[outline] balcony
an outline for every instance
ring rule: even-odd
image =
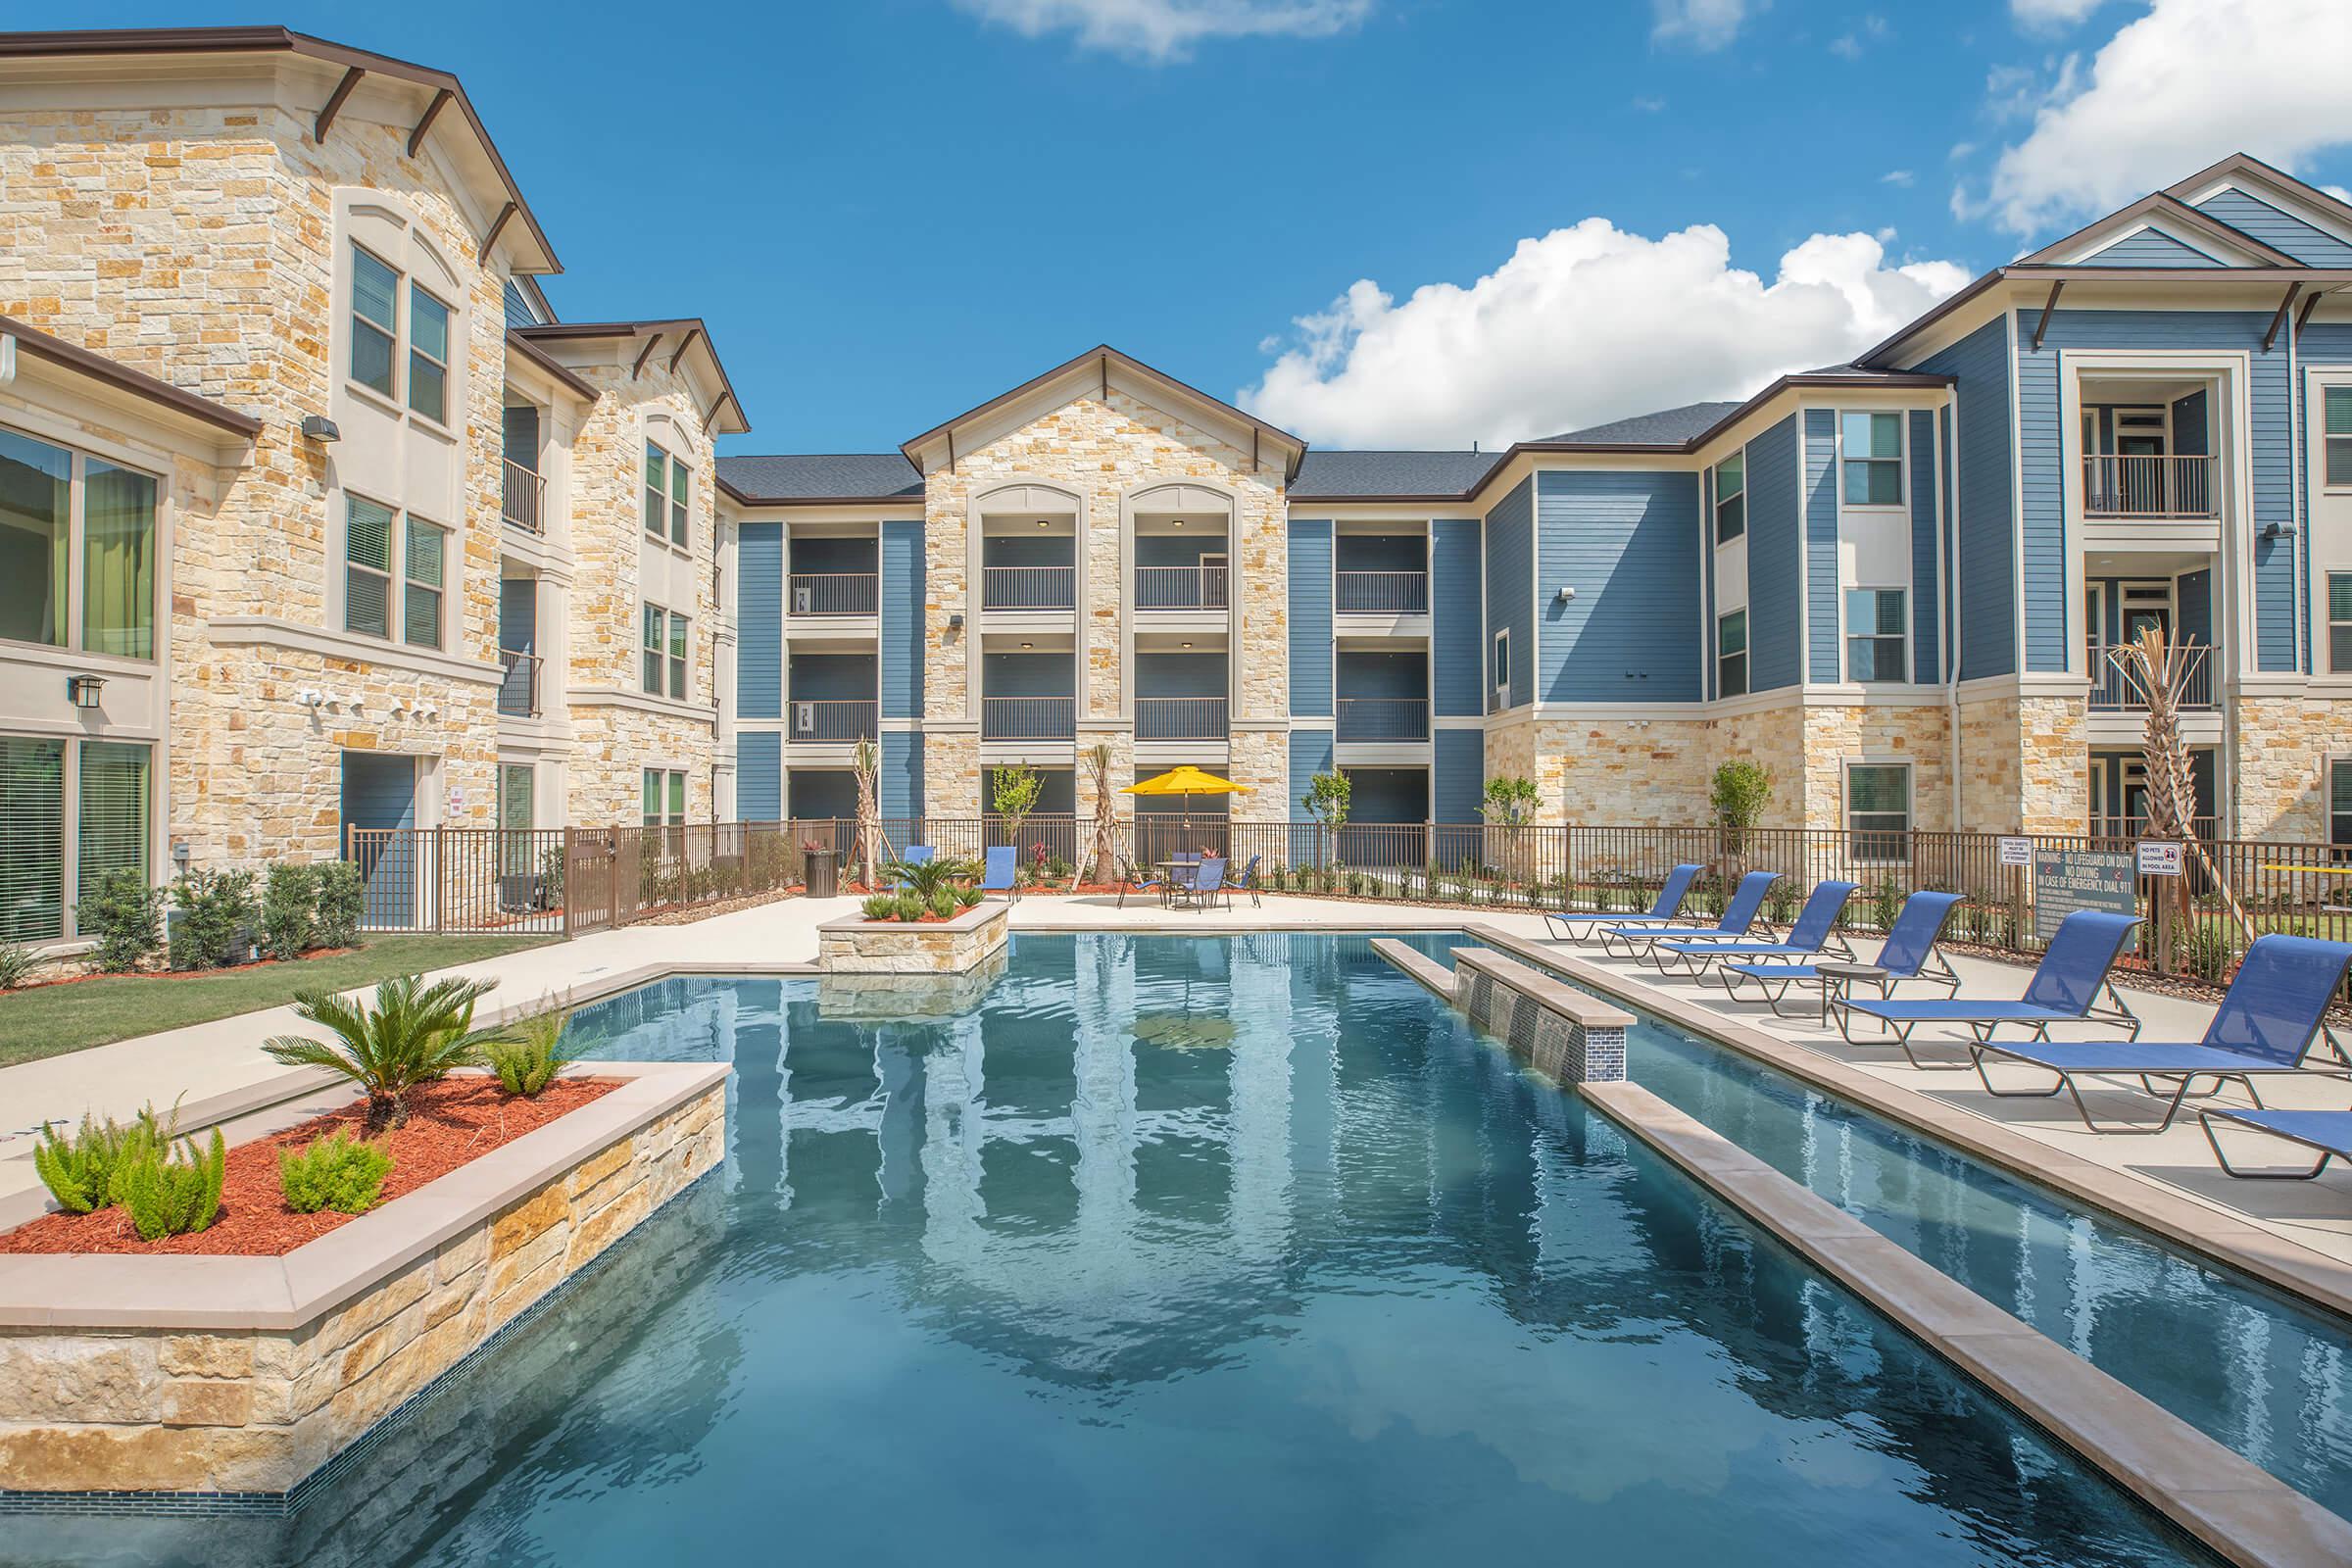
[[[2147,704],[2136,680],[2107,657],[2105,648],[2091,649],[2089,706],[2091,712],[2121,712],[2145,711]],[[2194,643],[2183,648],[2182,675],[2177,703],[2181,710],[2202,710],[2218,708],[2211,647]]]
[[[2219,520],[2218,460],[2209,456],[2094,454],[2083,457],[2084,515],[2091,518],[2212,521]]]
[[[1334,574],[1334,611],[1343,614],[1419,615],[1428,613],[1428,572],[1414,570],[1341,570]]]
[[[539,690],[542,659],[518,652],[501,650],[500,657],[503,674],[496,698],[496,711],[503,716],[537,717],[541,713]]]
[[[543,515],[545,481],[544,476],[511,460],[504,460],[503,465],[502,516],[504,521],[533,534],[544,533]]]
[[[878,704],[871,700],[812,700],[795,699],[790,702],[790,739],[795,742],[852,742],[878,738]]]
[[[1074,740],[1075,716],[1074,697],[995,697],[982,700],[982,740],[991,741],[1025,742]]]
[[[1071,611],[1075,605],[1075,567],[1071,565],[984,565],[982,575],[982,609],[990,611],[1034,612]]]
[[[1225,741],[1228,737],[1228,700],[1223,697],[1178,697],[1174,698],[1139,698],[1135,700],[1135,738],[1140,741]]]
[[[878,576],[874,573],[795,573],[789,577],[788,603],[792,616],[873,616],[878,611]]]
[[[1228,608],[1228,568],[1222,564],[1204,564],[1197,566],[1137,566],[1134,608],[1140,611],[1220,611]]]
[[[1380,698],[1340,698],[1337,703],[1337,739],[1341,742],[1425,742],[1429,740],[1429,704],[1426,699]]]

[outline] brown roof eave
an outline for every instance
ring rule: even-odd
[[[687,318],[607,322],[555,322],[509,328],[510,336],[528,342],[635,338],[651,332],[665,332],[674,328],[688,329],[697,334],[697,345],[710,359],[722,392],[706,417],[714,423],[719,409],[732,404],[743,432],[750,429],[749,421],[716,350],[715,343],[706,323],[700,318]]]
[[[599,396],[597,388],[573,371],[562,365],[545,351],[521,336],[519,329],[510,327],[507,336],[508,345],[538,368],[590,404]]]
[[[0,316],[0,333],[16,337],[20,353],[31,355],[249,440],[263,430],[262,420],[236,411],[8,318]]]

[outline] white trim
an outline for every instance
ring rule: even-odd
[[[504,671],[499,665],[457,657],[433,650],[303,624],[276,615],[218,616],[204,623],[208,640],[219,647],[265,646],[364,662],[373,666],[494,686],[504,683]]]
[[[715,710],[637,692],[599,687],[573,686],[564,693],[568,705],[575,708],[620,708],[690,721],[715,732]]]

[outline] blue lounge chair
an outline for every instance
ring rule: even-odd
[[[1947,987],[1947,994],[1956,993],[1961,982],[1936,947],[1942,930],[1962,899],[1960,893],[1925,892],[1909,895],[1872,964],[1885,974],[1874,981],[1882,997],[1891,996],[1894,983],[1916,980]],[[1736,997],[1742,982],[1756,982],[1777,1015],[1782,998],[1792,985],[1812,985],[1824,991],[1821,1010],[1825,1012],[1832,983],[1811,963],[1769,963],[1741,962],[1723,965],[1728,990]]]
[[[1247,890],[1251,896],[1253,906],[1263,906],[1260,893],[1259,870],[1262,857],[1253,853],[1239,879],[1239,885]],[[1229,893],[1228,898],[1229,906],[1231,902]]]
[[[1836,999],[1831,1005],[1844,1033],[1850,1013],[1872,1018],[1893,1033],[1908,1060],[1918,1068],[1966,1068],[1975,1060],[1921,1060],[1911,1048],[1910,1034],[1921,1023],[1965,1024],[1978,1042],[1989,1041],[1996,1027],[2010,1023],[2031,1028],[2035,1039],[2047,1041],[2049,1026],[2059,1023],[2095,1023],[2124,1028],[2135,1039],[2141,1024],[2113,987],[2109,971],[2138,920],[2135,916],[2081,908],[2066,916],[2054,934],[2021,999],[2013,1001],[1985,999]],[[2110,1001],[2108,1008],[2097,1005],[2102,995]]]
[[[979,885],[981,893],[1004,892],[1008,902],[1017,901],[1017,874],[1016,852],[1010,845],[986,847],[983,877]]]
[[[1652,924],[1696,923],[1693,917],[1679,913],[1681,905],[1704,867],[1697,863],[1675,864],[1663,883],[1650,912],[1631,915],[1589,911],[1564,912],[1546,911],[1544,916],[1549,940],[1579,942],[1588,941],[1599,926],[1623,927]],[[1580,936],[1574,928],[1580,924],[1585,928]]]
[[[2324,1039],[2339,1066],[2323,1070],[2349,1077],[2352,1060],[2325,1022],[2325,1012],[2352,966],[2352,944],[2272,933],[2259,936],[2248,951],[2201,1040],[2194,1044],[2132,1041],[2048,1042],[1972,1045],[1970,1053],[1988,1093],[2004,1098],[2047,1098],[2067,1092],[2085,1125],[2095,1132],[2153,1134],[2169,1128],[2196,1082],[2210,1077],[2214,1095],[2232,1080],[2242,1085],[2258,1109],[2262,1107],[2256,1077],[2300,1072],[2315,1044]],[[2082,1072],[2136,1076],[2143,1091],[2165,1102],[2163,1116],[2155,1122],[2097,1122],[2091,1117],[2074,1081]],[[1984,1070],[1987,1054],[2048,1070],[2058,1081],[2045,1091],[1995,1090]],[[2178,1081],[2169,1093],[2151,1080]]]
[[[1819,956],[1828,944],[1835,943],[1839,953],[1850,959],[1852,950],[1843,935],[1836,930],[1837,918],[1859,885],[1850,882],[1825,881],[1815,886],[1783,942],[1724,940],[1708,936],[1663,940],[1653,944],[1648,955],[1661,968],[1680,967],[1701,976],[1710,964],[1726,958],[1795,958]]]
[[[1139,867],[1122,859],[1121,866],[1121,885],[1118,896],[1118,906],[1122,907],[1129,893],[1160,892],[1164,895],[1164,884],[1147,867]]]
[[[1230,907],[1231,896],[1226,881],[1227,860],[1221,857],[1207,856],[1202,858],[1191,883],[1177,888],[1176,892],[1181,899],[1202,908],[1208,907],[1219,894],[1223,893]]]
[[[901,864],[917,865],[930,862],[935,857],[934,847],[923,845],[910,845],[899,858]],[[893,877],[891,888],[893,892],[904,891],[905,880]]]
[[[2352,1161],[2352,1111],[2212,1108],[2199,1111],[2200,1123],[2222,1168],[2233,1178],[2259,1180],[2309,1180],[2318,1177],[2334,1157]],[[2258,1169],[2233,1165],[2226,1155],[2215,1130],[2216,1118],[2266,1133],[2278,1139],[2318,1151],[2321,1157],[2307,1170],[2285,1169]]]
[[[1599,931],[1603,950],[1618,956],[1641,956],[1658,941],[1696,935],[1735,939],[1744,936],[1754,922],[1771,885],[1779,879],[1779,872],[1755,871],[1743,875],[1717,925],[1694,933],[1668,926],[1649,924],[1608,926]]]

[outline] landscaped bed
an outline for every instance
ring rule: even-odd
[[[0,1235],[0,1254],[162,1253],[247,1256],[279,1256],[359,1217],[330,1209],[301,1215],[288,1209],[281,1195],[278,1154],[338,1131],[362,1133],[366,1100],[356,1099],[350,1106],[228,1150],[220,1207],[212,1225],[201,1231],[142,1241],[122,1206],[111,1206],[81,1214],[54,1212]],[[509,1094],[491,1077],[467,1073],[416,1088],[408,1095],[409,1120],[376,1140],[394,1161],[381,1186],[381,1202],[397,1199],[612,1091],[620,1080],[598,1078],[559,1078],[534,1098]]]

